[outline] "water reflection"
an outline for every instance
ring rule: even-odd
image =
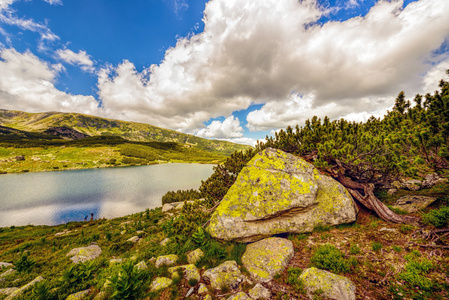
[[[94,213],[95,218],[110,218],[129,214],[160,206],[161,197],[168,191],[182,189],[198,188],[201,181],[207,179],[212,173],[212,165],[190,164],[162,164],[158,165],[126,168],[97,169],[42,173],[8,174],[0,176],[0,227],[15,225],[39,224],[52,225],[73,221],[83,221],[86,215],[90,218],[90,214]]]

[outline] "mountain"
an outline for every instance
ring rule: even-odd
[[[32,113],[0,109],[0,125],[6,127],[23,131],[55,135],[64,138],[74,139],[83,135],[90,136],[118,136],[130,141],[145,142],[153,141],[164,142],[174,142],[196,147],[202,150],[228,155],[237,150],[244,150],[250,146],[223,141],[206,139],[143,123],[123,121],[104,118],[82,114],[74,113],[46,112],[42,113]]]

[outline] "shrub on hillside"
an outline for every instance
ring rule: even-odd
[[[175,192],[171,191],[167,192],[162,198],[162,204],[186,201],[199,199],[201,198],[201,194],[196,190],[192,189],[188,190],[179,190]]]
[[[444,206],[439,209],[430,211],[429,213],[423,215],[423,219],[424,223],[430,224],[436,227],[441,227],[448,226],[449,224],[449,206]]]

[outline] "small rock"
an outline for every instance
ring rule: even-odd
[[[212,297],[208,294],[202,299],[205,300],[212,300]]]
[[[82,300],[86,298],[90,292],[90,289],[86,289],[88,290],[81,291],[70,295],[65,299],[68,300]]]
[[[0,275],[0,279],[6,278],[7,277],[13,274],[17,273],[18,272],[14,269],[9,269],[1,274]]]
[[[256,300],[261,299],[270,299],[271,297],[271,292],[266,288],[259,283],[249,291],[249,295],[251,298]]]
[[[448,180],[449,179],[440,177],[438,174],[434,173],[435,174],[427,174],[425,177],[425,179],[422,186],[425,188],[429,188],[434,186],[440,184],[448,182]]]
[[[425,208],[434,202],[437,199],[434,197],[420,196],[416,196],[411,195],[407,196],[404,196],[398,199],[394,205],[392,207],[397,208],[405,211],[408,213],[412,213],[416,212]]]
[[[138,230],[140,231],[136,231],[136,234],[141,235],[142,235],[146,232],[144,231]]]
[[[126,241],[128,241],[133,243],[137,243],[140,239],[138,236],[134,236],[130,238]]]
[[[11,263],[4,262],[0,262],[0,269],[5,268],[13,267],[13,264]]]
[[[352,281],[345,277],[334,274],[327,271],[321,270],[313,267],[303,271],[300,278],[303,282],[309,298],[313,300],[313,293],[317,290],[321,289],[323,292],[322,296],[329,298],[343,300],[356,300],[355,293],[356,287]]]
[[[123,261],[123,259],[121,258],[112,258],[114,259],[110,259],[109,262],[111,264],[115,264],[124,262]]]
[[[70,233],[71,233],[71,231],[65,230],[61,232],[55,234],[55,237],[66,235]]]
[[[238,292],[237,294],[233,295],[226,299],[229,300],[244,300],[251,299],[246,293],[242,292]]]
[[[153,257],[149,260],[149,263],[154,265],[156,261],[156,259],[157,258]]]
[[[14,292],[20,289],[16,287],[11,287],[13,288],[4,288],[0,289],[0,295],[4,295],[8,296]]]
[[[27,284],[12,292],[5,300],[8,300],[13,299],[21,295],[28,290],[33,287],[36,283],[41,281],[45,279],[44,278],[40,276],[38,277],[37,277],[33,280]]]
[[[385,231],[395,233],[397,232],[397,230],[392,228],[383,227],[380,229],[378,230],[382,232],[383,231]]]
[[[423,182],[420,180],[409,180],[404,182],[403,181],[402,187],[403,185],[403,188],[413,191],[419,191],[417,190],[421,189]]]
[[[177,205],[175,209],[177,210],[181,210],[184,206],[184,202],[182,203],[181,203],[178,205]]]
[[[150,288],[151,291],[154,292],[164,289],[168,287],[172,284],[172,280],[168,278],[162,277],[158,277],[151,283]]]
[[[204,279],[210,282],[211,285],[214,290],[231,289],[235,289],[244,281],[245,277],[241,272],[238,267],[237,263],[234,261],[227,261],[214,268],[206,270],[203,275]]]
[[[250,244],[248,244],[245,252],[242,257],[242,263],[251,275],[251,277],[258,281],[265,282],[271,281],[275,276],[283,271],[294,254],[293,243],[289,240],[275,237],[273,238],[269,238]]]
[[[203,256],[204,258],[204,252],[200,249],[199,248],[195,250],[187,253],[187,260],[189,264],[195,264],[199,261],[200,261]]]
[[[87,247],[82,247],[73,249],[65,256],[72,256],[70,259],[76,264],[81,262],[82,263],[86,262],[87,261],[92,260],[96,258],[100,255],[102,251],[100,247],[97,245],[91,245]]]
[[[119,233],[122,235],[126,234],[126,230],[124,230]]]
[[[160,256],[156,259],[155,266],[158,268],[162,266],[171,266],[175,264],[178,260],[178,256],[173,254],[170,255]]]
[[[93,300],[107,300],[108,298],[108,294],[106,292],[102,291],[100,292],[95,296]]]
[[[191,296],[194,291],[194,287],[191,287],[188,292],[187,291],[186,297],[190,297],[190,294]]]
[[[137,268],[139,270],[144,270],[148,269],[148,267],[145,262],[146,261],[142,261],[140,262],[133,267]]]
[[[166,203],[168,204],[164,204],[162,208],[162,212],[164,213],[170,211],[174,209],[174,206],[170,205],[172,204]]]
[[[198,292],[198,296],[199,295],[205,294],[209,292],[207,287],[204,283],[200,283],[198,290],[197,294]]]
[[[160,244],[161,246],[165,246],[171,241],[170,238],[166,238],[160,242]]]
[[[187,281],[193,279],[199,282],[201,278],[200,274],[198,270],[195,265],[191,264],[187,265],[186,265],[174,267],[168,269],[169,273],[171,273],[173,279],[173,275],[177,270],[182,269],[184,273],[184,275]]]
[[[398,190],[394,188],[392,188],[388,190],[387,193],[389,195],[394,195]]]

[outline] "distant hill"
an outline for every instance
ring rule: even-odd
[[[192,146],[205,151],[228,155],[237,150],[244,150],[250,146],[223,141],[206,139],[151,125],[142,123],[122,121],[75,113],[63,113],[55,112],[33,113],[0,109],[0,125],[10,128],[22,131],[56,135],[67,139],[79,137],[80,134],[90,136],[118,136],[131,141],[147,142],[151,141],[166,142],[174,142]]]

